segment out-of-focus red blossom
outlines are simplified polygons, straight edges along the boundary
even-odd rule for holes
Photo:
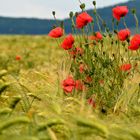
[[[140,47],[140,34],[135,34],[137,35],[134,35],[130,42],[130,47],[129,45],[128,49],[133,50],[131,51],[138,50]]]
[[[70,51],[69,52],[69,53],[72,57],[73,58],[77,57],[76,56],[76,51],[74,50]]]
[[[104,80],[99,80],[100,85],[103,85],[104,84]]]
[[[68,78],[64,80],[62,84],[64,92],[67,93],[71,93],[75,87],[75,83],[74,79],[70,76]]]
[[[120,70],[123,71],[128,71],[132,68],[131,64],[124,64],[120,66]]]
[[[77,47],[76,50],[76,54],[79,55],[83,55],[84,51],[83,48],[79,47]]]
[[[49,32],[48,36],[52,37],[53,38],[58,38],[62,36],[63,36],[63,29],[61,27],[57,27],[53,29]]]
[[[21,56],[17,55],[15,59],[18,61],[21,60]]]
[[[88,13],[84,12],[80,14],[76,17],[76,27],[80,29],[81,28],[82,28],[88,24],[89,23],[93,21],[92,17],[88,14]]]
[[[72,34],[69,34],[63,41],[61,47],[66,50],[68,50],[72,48],[74,43],[74,36],[73,38]]]
[[[98,41],[103,39],[103,37],[101,33],[100,32],[96,32],[95,35],[93,35],[89,36],[89,39],[92,40]]]
[[[92,97],[88,99],[88,104],[91,105],[92,105],[92,107],[96,108],[96,104],[94,99]]]
[[[96,36],[92,35],[88,37],[90,38],[88,39],[92,40],[96,40]]]
[[[122,17],[126,16],[129,11],[127,6],[116,6],[116,7],[112,9],[113,15],[113,17],[119,21],[121,18]]]
[[[73,50],[69,52],[72,57],[75,58],[76,56],[77,55],[78,55],[82,56],[84,52],[84,50],[82,48],[78,47]]]
[[[98,40],[102,40],[102,38],[103,38],[101,33],[100,32],[96,32],[96,39]]]
[[[85,65],[84,64],[80,64],[79,68],[79,72],[82,73],[83,73],[85,69]]]
[[[120,30],[118,33],[118,36],[119,40],[124,41],[129,37],[131,33],[129,29],[122,29],[124,30]]]
[[[93,81],[91,77],[89,76],[87,76],[85,80],[87,83],[91,83]]]
[[[81,80],[76,80],[75,85],[75,87],[76,89],[81,91],[84,90],[84,85]]]

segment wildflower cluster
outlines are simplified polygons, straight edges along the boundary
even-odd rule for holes
[[[128,29],[124,19],[127,15],[129,11],[128,6],[117,6],[112,9],[112,25],[116,20],[117,29],[109,30],[105,22],[98,13],[96,7],[96,1],[93,2],[94,8],[93,12],[95,17],[95,19],[91,16],[85,11],[84,12],[85,5],[80,6],[83,12],[79,13],[75,13],[71,12],[70,16],[72,23],[72,30],[82,34],[73,35],[73,33],[65,36],[64,33],[64,29],[61,27],[56,27],[50,31],[49,36],[56,39],[58,43],[64,50],[68,51],[69,57],[71,64],[71,72],[66,79],[62,82],[62,87],[66,95],[70,94],[71,95],[80,94],[84,93],[88,103],[93,105],[93,107],[97,106],[100,108],[113,108],[123,91],[126,80],[131,80],[136,73],[140,73],[139,66],[139,62],[133,58],[139,57],[140,43],[140,34],[136,34],[132,37],[130,29]],[[126,28],[119,30],[118,27],[119,23],[120,25],[120,20],[123,20],[124,26]],[[94,25],[96,21],[98,26],[99,31],[94,31]],[[103,26],[104,30],[100,27]],[[63,38],[63,40],[59,38]]]

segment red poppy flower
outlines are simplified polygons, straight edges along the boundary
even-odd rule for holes
[[[76,51],[74,50],[70,51],[69,52],[69,53],[72,57],[73,58],[77,57],[76,56]]]
[[[101,33],[100,32],[96,32],[95,35],[89,36],[90,41],[91,40],[95,40],[98,41],[103,39],[103,37]]]
[[[76,19],[76,27],[78,28],[82,28],[88,24],[89,23],[93,21],[91,20],[93,20],[91,16],[85,12],[84,12],[80,14],[79,14]]]
[[[129,29],[122,29],[124,30],[120,30],[118,33],[118,36],[119,40],[124,41],[131,35],[129,34],[131,34]]]
[[[17,55],[15,59],[18,61],[21,60],[21,56]]]
[[[73,90],[75,86],[75,82],[73,78],[70,76],[68,78],[64,80],[62,86],[63,84],[63,89],[65,93],[71,93]]]
[[[100,85],[103,85],[104,84],[104,80],[99,80]]]
[[[91,106],[95,108],[96,106],[95,100],[93,98],[89,98],[88,100],[88,104],[91,105],[93,105]]]
[[[98,40],[102,40],[102,38],[103,38],[101,33],[100,32],[96,32],[96,39]]]
[[[87,83],[91,83],[93,81],[92,78],[93,77],[87,76],[85,80]]]
[[[133,51],[134,50],[138,50],[140,47],[140,34],[135,34],[137,35],[134,35],[130,42],[130,46],[127,48]]]
[[[117,19],[119,21],[121,17],[122,17],[126,16],[129,11],[127,7],[128,6],[116,6],[116,7],[112,9],[113,15],[113,17]]]
[[[84,51],[82,48],[78,47],[76,49],[76,54],[79,55],[83,55]]]
[[[62,36],[63,36],[63,29],[60,27],[56,27],[56,28],[51,30],[48,35],[49,36],[53,38],[58,38]]]
[[[92,35],[88,37],[90,38],[88,39],[92,40],[96,40],[96,36]]]
[[[131,64],[124,64],[120,66],[120,70],[123,71],[129,71],[131,68],[132,67]]]
[[[75,55],[79,55],[82,56],[84,51],[82,48],[78,47],[73,50],[69,52],[72,57],[75,58],[77,56]]]
[[[69,34],[64,40],[62,43],[61,47],[66,50],[68,50],[72,48],[74,43],[74,36],[73,38],[72,34]]]
[[[85,65],[84,64],[80,64],[79,68],[79,72],[82,73],[83,73],[85,69]]]
[[[75,88],[78,90],[82,91],[84,88],[84,86],[81,80],[76,80],[75,84]]]

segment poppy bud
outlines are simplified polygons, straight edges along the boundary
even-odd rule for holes
[[[78,16],[78,12],[76,12],[75,14],[76,18]]]
[[[112,34],[110,32],[109,35],[110,39],[112,36]]]
[[[83,2],[80,6],[80,7],[82,10],[85,9],[85,4]]]
[[[125,48],[125,52],[128,52],[127,48],[126,50]]]
[[[106,35],[107,34],[103,33],[103,36],[106,37]]]
[[[127,40],[128,44],[130,41],[130,39],[128,37]]]
[[[69,14],[70,18],[74,17],[73,16],[73,14],[72,10]]]
[[[106,31],[109,32],[109,28],[106,28]]]
[[[112,39],[111,43],[113,46],[114,43]]]
[[[76,25],[72,24],[72,28],[75,28],[75,26]]]
[[[52,11],[53,16],[55,16],[55,11]]]
[[[93,5],[96,6],[96,1],[93,1]]]
[[[95,51],[94,53],[94,57],[97,57],[97,53]]]
[[[134,8],[131,9],[132,14],[136,14],[136,9]]]
[[[103,56],[104,55],[107,53],[103,52]]]
[[[114,30],[114,33],[117,34],[118,33],[117,30]]]
[[[105,114],[106,113],[107,113],[106,109],[104,107],[103,109],[102,107],[101,112]]]
[[[112,56],[115,57],[115,54],[113,52]]]
[[[54,25],[53,24],[52,29],[54,29],[58,26]]]

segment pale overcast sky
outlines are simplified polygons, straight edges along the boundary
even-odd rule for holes
[[[58,18],[64,18],[68,17],[70,11],[74,11],[75,12],[80,10],[79,8],[79,4],[78,0],[0,0],[0,16],[4,16],[21,17],[29,17],[46,18],[52,18],[52,16],[51,14],[53,10],[55,10],[57,14],[56,14]],[[129,0],[96,0],[97,6],[98,8],[110,5],[128,1]],[[80,1],[86,3],[86,9],[92,8],[92,1],[94,0],[82,0]]]

